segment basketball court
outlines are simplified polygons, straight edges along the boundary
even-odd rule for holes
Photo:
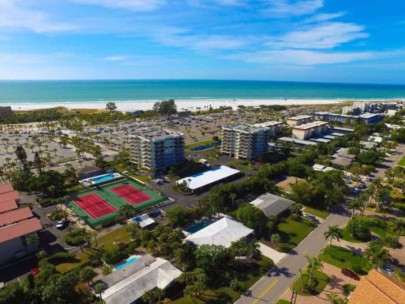
[[[148,200],[152,197],[147,194],[128,184],[124,184],[114,188],[111,188],[110,191],[111,191],[133,205],[135,205]]]
[[[75,199],[74,202],[88,214],[93,218],[98,218],[107,215],[116,211],[117,211],[117,209],[104,200],[99,196],[96,194],[91,194]]]

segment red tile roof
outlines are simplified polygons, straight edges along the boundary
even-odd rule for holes
[[[33,218],[25,221],[14,224],[0,228],[0,243],[4,243],[5,242],[25,235],[38,231],[42,229],[40,222],[37,218]]]
[[[14,191],[14,189],[12,185],[10,184],[2,184],[4,185],[0,185],[0,194],[3,193]]]
[[[33,215],[30,209],[31,208],[20,208],[22,209],[17,209],[4,213],[0,214],[0,227],[14,223],[16,223],[30,218],[34,216]]]
[[[3,211],[4,212],[11,210],[16,209],[18,208],[17,204],[15,200],[7,200],[9,201],[4,201],[0,202],[0,215]]]
[[[20,198],[20,196],[18,192],[16,191],[10,191],[12,192],[0,193],[0,202],[11,200],[15,200]]]

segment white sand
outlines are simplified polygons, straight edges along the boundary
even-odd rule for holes
[[[248,106],[271,105],[299,105],[322,104],[337,104],[346,100],[322,100],[316,99],[312,100],[304,99],[236,99],[237,100],[229,99],[194,99],[190,100],[175,100],[178,110],[186,109],[192,111],[208,109],[210,105],[214,108],[218,108],[221,106],[227,106],[235,109],[240,105]],[[105,109],[105,103],[99,102],[65,102],[61,103],[38,103],[34,104],[30,103],[24,103],[12,105],[12,110],[29,110],[49,108],[62,106],[71,109]],[[159,100],[137,101],[116,101],[117,111],[152,110],[153,104]]]

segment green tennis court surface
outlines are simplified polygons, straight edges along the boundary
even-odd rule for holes
[[[122,205],[131,205],[136,210],[140,211],[144,209],[149,208],[164,201],[168,198],[161,195],[141,185],[130,180],[118,180],[120,181],[113,182],[99,186],[99,188],[94,188],[78,193],[77,197],[72,201],[69,204],[73,211],[79,216],[88,224],[93,227],[96,227],[110,223],[114,221],[116,216],[119,215],[119,210]],[[116,209],[116,211],[103,215],[103,211],[99,217],[95,217],[95,213],[89,214],[89,209],[83,208],[78,203],[84,198],[85,201],[87,197],[95,197],[94,194],[99,197],[112,207],[107,209],[110,211]],[[134,198],[128,199],[129,198],[116,190],[119,189],[129,189],[133,187],[138,191],[136,192],[140,202],[135,203]],[[133,197],[136,194],[132,194]]]

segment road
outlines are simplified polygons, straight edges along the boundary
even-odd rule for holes
[[[307,263],[305,256],[317,256],[328,242],[324,237],[324,233],[330,225],[338,225],[342,227],[351,219],[343,208],[333,213],[297,246],[292,253],[288,255],[279,263],[274,271],[267,277],[263,277],[251,287],[252,295],[251,297],[242,296],[235,304],[246,304],[251,303],[255,304],[266,303],[275,303],[282,295],[293,283],[297,277],[300,269],[305,268]],[[396,152],[387,158],[376,170],[373,176],[384,178],[386,170],[396,165],[405,154],[405,144],[399,144],[396,149]]]
[[[251,303],[255,304],[266,303],[275,303],[289,286],[294,282],[299,272],[299,269],[305,268],[307,261],[306,256],[317,256],[322,249],[328,242],[324,237],[324,233],[330,225],[338,225],[342,227],[349,221],[350,217],[348,213],[342,208],[341,208],[331,213],[327,219],[315,229],[291,252],[286,256],[268,276],[263,277],[251,287],[252,297],[243,296],[235,303],[240,304],[246,304]]]

